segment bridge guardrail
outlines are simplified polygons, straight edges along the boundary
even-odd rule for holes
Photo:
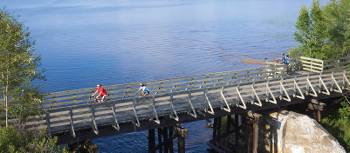
[[[261,80],[269,78],[270,79],[281,76],[287,74],[281,71],[285,70],[280,65],[275,66],[269,66],[269,69],[263,68],[254,69],[238,71],[229,71],[202,75],[191,77],[183,77],[165,80],[155,81],[145,83],[154,93],[159,94],[166,93],[171,90],[176,91],[184,91],[187,89],[203,88],[222,85],[229,82],[235,84],[247,82],[250,82],[254,80]],[[94,88],[87,88],[82,90],[71,90],[67,92],[59,92],[51,93],[47,96],[45,100],[44,107],[53,109],[61,107],[68,107],[74,105],[82,105],[87,104],[88,99]],[[108,99],[119,100],[135,97],[135,94],[139,87],[137,83],[133,83],[129,84],[117,85],[105,86],[109,94]]]
[[[194,89],[189,93],[186,91],[179,91],[175,93],[166,93],[153,97],[140,97],[135,101],[143,100],[146,98],[150,98],[150,103],[143,102],[139,104],[133,103],[134,99],[128,99],[113,101],[95,105],[79,105],[71,107],[58,108],[50,111],[49,115],[51,121],[49,127],[53,127],[51,132],[57,132],[57,130],[69,130],[68,126],[73,126],[73,131],[83,128],[90,128],[90,124],[92,120],[96,120],[96,127],[110,123],[114,116],[118,123],[133,122],[138,126],[136,122],[149,118],[153,111],[148,108],[154,104],[157,108],[155,113],[159,116],[169,115],[169,112],[174,112],[173,114],[184,112],[188,112],[190,108],[188,103],[192,103],[197,111],[202,108],[211,108],[214,112],[214,108],[227,108],[227,112],[231,106],[236,106],[245,109],[250,105],[256,105],[265,99],[267,100],[263,102],[277,104],[277,100],[284,99],[290,101],[292,95],[302,98],[307,95],[316,97],[320,94],[330,94],[330,91],[336,91],[340,92],[345,86],[349,87],[349,82],[344,82],[344,73],[339,71],[332,73],[331,72],[320,74],[302,74],[295,78],[291,77],[287,77],[282,80],[278,79],[273,79],[267,82],[263,80],[259,82],[243,84],[239,86],[235,85],[213,86],[201,89]],[[119,114],[112,116],[110,107],[116,107]],[[207,100],[197,99],[203,95],[208,96]],[[192,102],[185,99],[192,93]],[[252,100],[252,92],[255,91],[256,96]],[[91,119],[92,107],[94,107],[93,119]],[[43,127],[45,127],[45,123],[41,121]],[[173,105],[171,109],[168,106]],[[137,106],[137,111],[135,110]]]
[[[302,65],[302,70],[309,71],[309,72],[322,73],[324,69],[324,61],[319,59],[313,58],[302,56],[300,57],[300,61]]]
[[[350,66],[350,55],[346,56],[340,58],[336,60],[331,59],[329,60],[325,60],[324,63],[324,70],[328,71],[333,69],[342,70],[349,70]]]
[[[309,71],[307,72],[321,73],[324,71],[328,71],[336,69],[340,69],[339,70],[346,68],[349,68],[350,62],[350,55],[346,56],[345,56],[338,59],[332,59],[324,60],[313,58],[302,56],[300,57],[299,61],[301,62],[302,66],[302,70]]]

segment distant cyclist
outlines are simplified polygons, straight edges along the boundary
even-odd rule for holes
[[[150,94],[150,92],[149,88],[146,87],[146,84],[142,83],[140,83],[140,87],[138,91],[139,92],[141,96],[146,96]]]
[[[106,95],[107,97],[107,92],[105,88],[100,84],[97,84],[96,87],[96,91],[91,95],[92,97],[96,95],[97,94],[99,94],[95,97],[95,101],[99,103],[104,102]]]
[[[282,56],[281,63],[287,65],[289,64],[289,55],[287,55],[284,53],[282,53]]]

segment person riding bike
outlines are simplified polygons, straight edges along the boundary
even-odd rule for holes
[[[138,91],[139,92],[141,96],[146,96],[150,94],[150,89],[146,87],[146,84],[142,83],[140,83],[140,87]]]
[[[99,103],[104,102],[106,95],[107,97],[107,92],[105,88],[100,84],[98,84],[97,83],[96,88],[95,92],[90,96],[92,97],[96,95],[97,94],[99,94],[95,97],[95,101]]]
[[[289,64],[289,55],[286,55],[284,52],[282,55],[281,63],[287,65]]]

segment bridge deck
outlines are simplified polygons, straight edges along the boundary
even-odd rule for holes
[[[169,118],[177,122],[182,114],[187,114],[195,118],[204,113],[209,114],[215,114],[217,110],[221,110],[229,112],[239,109],[247,111],[253,108],[257,109],[266,107],[268,105],[277,105],[282,102],[291,103],[293,99],[298,99],[302,100],[308,97],[317,97],[320,95],[330,95],[333,93],[342,93],[346,90],[349,90],[350,83],[347,75],[345,71],[324,72],[323,74],[310,73],[306,73],[294,75],[287,75],[278,68],[267,70],[263,68],[239,71],[230,71],[190,77],[185,77],[148,82],[148,87],[153,91],[150,96],[142,97],[135,95],[138,88],[138,83],[107,86],[109,92],[109,96],[106,102],[99,104],[93,104],[89,103],[89,96],[94,89],[92,88],[51,93],[47,95],[43,107],[46,113],[44,115],[33,118],[27,124],[28,128],[33,128],[46,129],[51,135],[59,135],[63,133],[70,133],[72,137],[76,137],[76,132],[80,130],[92,129],[96,135],[100,132],[98,127],[107,126],[112,126],[116,131],[121,130],[121,124],[126,123],[132,123],[138,128],[142,122],[152,122],[155,124],[159,124],[164,120]]]

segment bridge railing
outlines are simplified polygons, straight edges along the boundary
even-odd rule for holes
[[[313,58],[301,56],[299,59],[299,62],[300,60],[302,70],[310,72],[318,73],[322,73],[324,71],[331,71],[335,69],[339,69],[338,70],[349,68],[350,62],[350,55],[346,56],[345,56],[338,59],[334,59],[324,60]]]
[[[323,94],[329,95],[331,91],[341,93],[344,88],[349,88],[350,83],[347,75],[341,71],[334,71],[321,74],[303,74],[296,76],[287,76],[284,78],[276,78],[268,80],[263,80],[237,84],[231,84],[227,83],[213,86],[213,81],[210,86],[199,88],[193,88],[189,90],[169,92],[164,93],[153,96],[130,98],[121,100],[109,101],[105,103],[93,105],[79,105],[68,107],[62,107],[49,110],[45,118],[50,121],[41,120],[40,122],[43,129],[46,125],[54,133],[65,131],[70,131],[74,137],[74,132],[80,129],[89,128],[94,129],[95,133],[98,133],[98,127],[104,125],[113,125],[118,131],[119,123],[132,122],[137,126],[140,126],[140,121],[152,118],[159,122],[158,116],[171,116],[174,120],[179,120],[179,113],[189,113],[196,117],[196,112],[201,111],[206,111],[213,114],[216,108],[221,108],[230,113],[232,107],[236,106],[245,109],[252,105],[259,107],[264,103],[269,103],[276,104],[281,100],[291,102],[291,98],[294,96],[300,99],[305,99],[306,96],[318,97],[318,95]],[[33,124],[33,128],[39,126]]]
[[[350,55],[349,55],[342,57],[336,60],[333,59],[327,60],[324,61],[324,70],[328,71],[331,70],[337,69],[338,70],[348,70],[350,67]]]
[[[300,57],[300,61],[302,65],[302,70],[311,72],[320,73],[324,70],[324,61],[319,59],[313,58],[302,56]]]
[[[261,68],[245,70],[237,71],[228,71],[216,73],[212,73],[203,75],[199,75],[190,77],[182,77],[163,80],[151,81],[146,83],[149,89],[151,89],[154,94],[159,94],[168,93],[171,91],[175,92],[196,89],[208,88],[210,87],[221,86],[225,84],[236,84],[255,81],[275,78],[280,76],[285,75],[283,67],[280,65],[271,65],[267,68]],[[91,93],[96,89],[92,88],[86,88],[84,89],[72,90],[60,92],[56,92],[48,94],[45,98],[44,103],[44,108],[53,109],[63,107],[70,107],[76,105],[84,105],[88,104]],[[109,100],[121,100],[125,99],[134,98],[139,87],[139,83],[131,83],[127,84],[114,85],[106,86],[109,96],[106,98]]]

